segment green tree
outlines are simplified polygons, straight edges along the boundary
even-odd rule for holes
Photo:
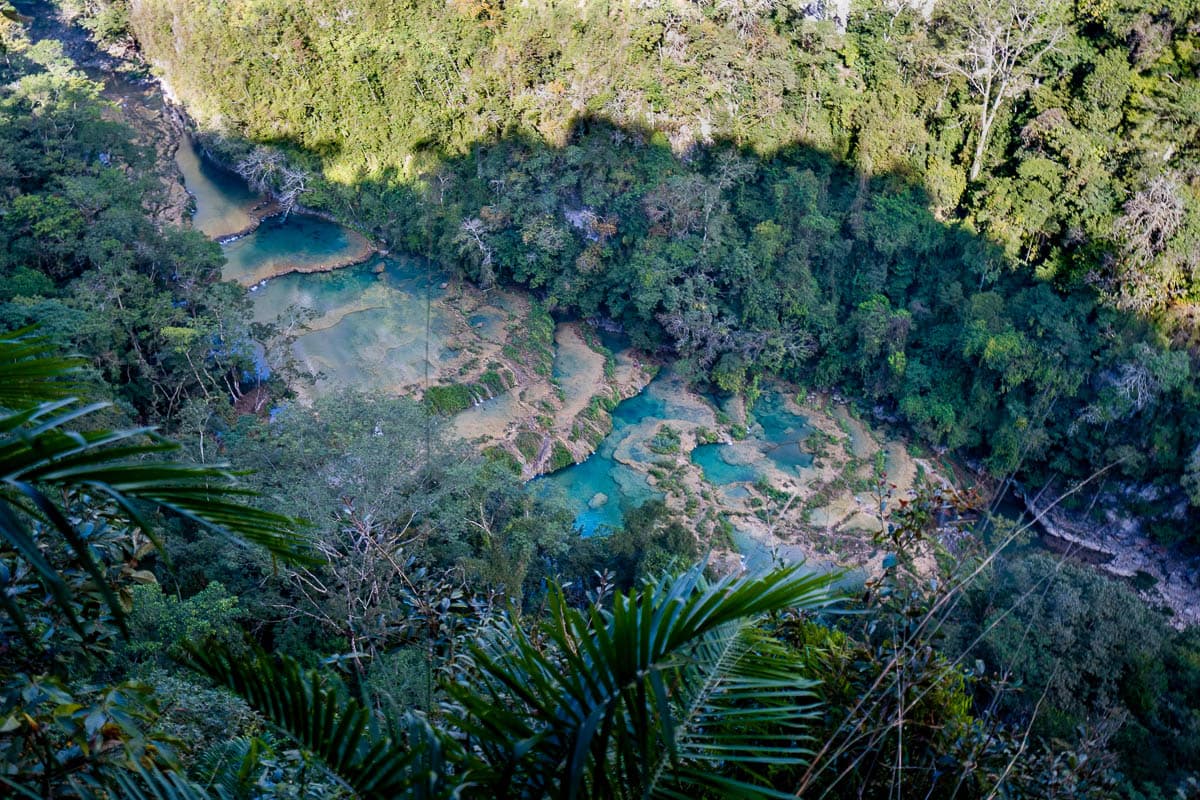
[[[226,469],[168,462],[161,456],[177,448],[144,429],[109,431],[87,424],[105,404],[82,405],[73,399],[75,361],[54,357],[45,342],[26,331],[0,334],[0,574],[0,635],[7,644],[0,653],[0,781],[11,789],[50,798],[102,780],[107,769],[159,759],[150,725],[159,712],[150,687],[132,682],[90,686],[71,674],[92,659],[105,657],[119,634],[125,634],[132,595],[129,587],[155,581],[139,562],[162,549],[157,513],[166,513],[239,542],[257,544],[284,561],[301,563],[311,558],[294,520],[248,507],[239,502],[247,493]],[[169,749],[160,754],[170,764]]]
[[[969,175],[972,181],[980,177],[988,144],[997,118],[1005,102],[1020,92],[1026,91],[1037,77],[1043,60],[1059,46],[1066,35],[1062,17],[1064,10],[1061,4],[1010,0],[987,2],[980,0],[966,0],[939,9],[938,24],[943,27],[947,38],[946,48],[935,56],[937,68],[943,75],[964,78],[979,104],[977,139]]]

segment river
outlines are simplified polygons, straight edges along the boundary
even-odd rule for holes
[[[813,517],[862,543],[880,524],[870,514],[871,498],[848,486],[813,507],[813,487],[833,482],[849,468],[860,471],[865,462],[854,455],[860,447],[833,417],[820,412],[822,422],[813,427],[814,409],[802,409],[781,385],[768,391],[749,420],[731,417],[716,399],[698,394],[668,368],[651,381],[629,377],[624,386],[633,390],[611,412],[612,427],[594,449],[583,445],[576,464],[536,479],[538,491],[560,490],[577,508],[576,527],[587,536],[620,526],[624,512],[654,497],[691,517],[706,532],[725,530],[724,544],[742,550],[753,564],[766,563],[776,549],[790,560],[812,556],[810,549],[783,540],[776,533]],[[431,374],[456,381],[461,349],[478,349],[503,339],[505,327],[529,309],[510,296],[460,309],[447,277],[422,258],[378,255],[363,246],[361,236],[335,223],[303,214],[257,218],[255,209],[266,207],[236,176],[208,160],[187,138],[175,157],[194,204],[193,224],[221,243],[226,259],[223,276],[249,287],[256,322],[303,319],[306,327],[292,342],[292,354],[316,379],[316,387],[350,387],[401,394],[419,391],[428,364]],[[578,322],[558,328],[553,342],[551,380],[567,425],[584,413],[589,399],[610,389],[603,385],[606,358],[611,358],[614,372],[631,376],[646,366],[619,338]],[[484,445],[501,440],[523,404],[539,402],[537,385],[502,393],[457,415],[450,423],[455,431]],[[817,465],[804,440],[819,428],[843,445]],[[749,421],[744,438],[736,441],[729,432],[742,421]],[[473,338],[464,344],[460,327],[463,315]],[[538,435],[526,430],[526,441],[536,447]],[[778,503],[778,493],[785,493],[794,501]]]
[[[516,386],[458,414],[450,423],[456,433],[485,447],[506,443],[529,464],[552,441],[573,441],[576,464],[540,477],[527,471],[539,491],[561,491],[577,507],[576,527],[586,536],[619,527],[625,511],[656,498],[689,520],[721,550],[736,551],[751,565],[805,559],[861,565],[877,560],[878,502],[870,490],[879,463],[902,491],[933,468],[927,461],[918,465],[899,442],[886,442],[841,406],[820,398],[799,397],[785,384],[771,385],[748,416],[738,404],[697,393],[668,367],[651,381],[643,359],[615,336],[578,322],[558,325],[552,346],[549,385],[519,375]],[[463,289],[451,290],[449,277],[421,258],[376,254],[360,235],[333,222],[303,214],[261,217],[256,210],[270,207],[235,175],[210,161],[186,138],[175,157],[194,205],[193,225],[221,243],[226,256],[223,276],[249,287],[256,322],[303,320],[304,328],[290,345],[297,362],[316,379],[312,389],[300,388],[301,395],[327,387],[350,387],[401,394],[421,392],[428,373],[443,382],[469,382],[466,365],[501,356],[508,329],[527,324],[529,298],[500,293],[485,301]],[[614,381],[604,382],[608,358],[624,399],[611,411],[611,427],[594,448],[572,436],[552,437],[554,426],[574,432],[592,398],[611,396]],[[537,427],[524,418],[530,406],[539,410]],[[806,444],[816,432],[817,447]],[[463,351],[476,355],[464,362]]]
[[[557,322],[549,343],[530,342],[526,335],[539,311],[521,292],[485,291],[453,281],[422,258],[377,253],[374,244],[353,230],[312,215],[279,216],[272,202],[256,195],[236,175],[207,160],[181,131],[173,109],[164,103],[157,84],[114,57],[98,51],[81,30],[63,24],[43,5],[19,1],[16,6],[34,18],[33,37],[57,39],[91,78],[105,83],[105,94],[162,161],[173,159],[193,200],[192,225],[222,243],[226,258],[223,275],[251,291],[256,322],[277,322],[294,334],[285,345],[310,380],[295,386],[302,399],[327,388],[350,387],[418,396],[432,385],[469,384],[476,403],[450,421],[455,432],[481,447],[504,447],[546,491],[561,490],[578,507],[576,526],[589,536],[619,525],[623,510],[659,497],[703,533],[741,552],[744,563],[805,559],[877,567],[880,554],[872,541],[881,525],[879,503],[872,490],[881,477],[901,496],[919,477],[949,473],[900,441],[885,439],[842,405],[822,396],[796,396],[794,387],[772,385],[752,412],[695,393],[668,369],[650,382],[653,364],[583,322]],[[1138,580],[1181,618],[1197,622],[1197,575],[1138,535],[1117,533],[1104,540],[1111,550],[1084,555],[1111,573]],[[1042,533],[1034,545],[1077,554],[1090,538]],[[163,222],[182,222],[183,201],[169,204]],[[577,464],[538,478],[565,455]],[[595,408],[620,400],[610,415]],[[168,192],[182,194],[182,187],[169,180]]]

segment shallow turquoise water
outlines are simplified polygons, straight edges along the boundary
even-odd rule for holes
[[[731,534],[731,540],[736,550],[742,554],[744,563],[747,570],[753,572],[761,571],[771,567],[775,559],[773,551],[756,538],[739,529],[735,528]]]
[[[647,433],[655,422],[677,420],[704,423],[710,411],[678,397],[668,375],[661,375],[651,382],[642,393],[619,404],[612,413],[614,429],[590,458],[580,464],[539,479],[562,489],[581,506],[574,524],[586,535],[593,535],[606,527],[619,527],[623,508],[634,507],[659,494],[650,489],[643,474],[617,461],[613,456],[621,445],[633,459],[641,463],[653,463],[657,458],[640,439],[627,441],[635,429]],[[752,428],[750,438],[763,446],[769,458],[781,467],[791,470],[811,466],[813,456],[802,449],[802,441],[811,429],[804,417],[788,410],[784,396],[769,392],[754,409],[757,424]],[[738,463],[732,459],[730,445],[710,444],[696,447],[691,454],[692,461],[699,465],[710,482],[722,486],[757,481],[762,472],[753,464]],[[593,507],[590,503],[599,494],[606,496],[609,502]]]
[[[641,393],[620,403],[613,412],[614,423],[634,424],[650,420],[680,420],[696,422],[704,421],[705,415],[702,409],[677,397],[671,390],[672,380],[668,370],[663,370]]]
[[[574,520],[575,527],[586,537],[621,527],[623,511],[635,508],[647,501],[662,495],[653,491],[642,474],[614,460],[613,454],[621,433],[615,429],[593,455],[583,462],[550,475],[535,479],[536,483],[548,486],[556,486],[563,490],[568,498],[579,503],[580,509]],[[589,503],[601,493],[608,501],[594,508]]]
[[[320,218],[293,213],[285,218],[279,216],[268,218],[252,233],[222,246],[227,260],[222,275],[224,279],[246,283],[255,281],[256,276],[267,276],[291,269],[301,270],[350,258],[359,251],[359,245],[352,238],[348,229]]]
[[[721,485],[756,481],[759,475],[752,465],[732,463],[726,460],[725,455],[729,450],[729,445],[716,443],[697,446],[691,453],[691,460],[702,468],[705,477],[710,483]]]
[[[285,325],[307,310],[313,317],[308,323],[313,330],[298,336],[292,352],[309,373],[320,376],[319,385],[395,391],[423,380],[426,354],[426,297],[439,298],[442,274],[427,272],[433,269],[417,259],[386,259],[320,274],[291,274],[270,280],[253,292],[255,319],[261,323],[282,320]],[[429,320],[429,355],[434,361],[453,357],[444,344],[453,323],[446,311],[434,305]]]
[[[777,392],[767,392],[753,408],[754,418],[762,430],[760,438],[767,443],[766,455],[781,468],[791,470],[810,467],[814,457],[802,449],[802,441],[811,431],[806,418],[787,409],[785,397]]]
[[[255,322],[269,322],[292,307],[308,309],[321,316],[334,313],[341,309],[364,299],[364,295],[380,281],[368,265],[324,273],[304,275],[296,273],[280,276],[252,289],[251,297],[253,302]],[[379,298],[375,305],[381,304],[383,300]]]
[[[650,499],[663,497],[650,487],[644,474],[617,461],[614,457],[617,448],[643,423],[671,420],[694,420],[698,415],[696,407],[674,399],[668,389],[669,379],[665,374],[656,378],[639,394],[620,403],[613,411],[613,431],[600,445],[596,452],[584,462],[535,480],[563,489],[566,495],[579,503],[580,509],[574,525],[586,536],[602,533],[604,528],[617,528],[622,524],[622,510],[635,508]],[[651,462],[655,457],[642,447],[636,446],[631,451],[638,461]],[[590,503],[600,493],[608,498],[606,503],[593,508]]]
[[[752,410],[756,423],[749,431],[748,441],[759,446],[768,458],[782,469],[793,472],[812,466],[814,456],[803,449],[803,440],[811,431],[806,418],[787,409],[785,396],[777,392],[767,392]],[[691,453],[691,460],[701,467],[707,480],[711,483],[722,486],[756,481],[764,474],[752,464],[741,463],[732,459],[732,446],[718,443],[697,446]]]
[[[502,310],[487,308],[479,311],[468,318],[468,323],[479,331],[481,337],[493,341],[499,341],[504,334],[507,316]]]

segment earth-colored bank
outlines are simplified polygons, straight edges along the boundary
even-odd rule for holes
[[[457,284],[453,297],[440,300],[442,312],[455,321],[446,347],[456,355],[453,360],[436,365],[437,382],[486,387],[495,383],[488,373],[502,375],[508,387],[503,392],[483,391],[470,408],[455,415],[451,423],[454,433],[484,448],[501,448],[518,461],[525,480],[576,463],[590,456],[612,426],[608,411],[620,401],[637,394],[649,381],[652,373],[636,354],[625,352],[618,357],[602,349],[588,323],[572,322],[555,324],[524,295],[493,289],[486,293],[468,284]],[[529,333],[541,327],[548,342]],[[413,393],[423,393],[421,387],[411,387]]]
[[[662,496],[671,510],[694,523],[702,544],[714,553],[714,563],[721,569],[735,569],[750,557],[747,551],[820,565],[845,567],[873,573],[881,569],[883,552],[875,540],[881,528],[881,492],[903,497],[919,479],[945,480],[929,461],[911,456],[902,441],[888,441],[850,414],[848,408],[823,395],[796,396],[794,387],[776,383],[748,415],[742,402],[726,402],[722,408],[690,389],[680,377],[670,374],[655,381],[654,393],[658,399],[654,412],[626,427],[610,458],[643,478],[653,493]],[[587,516],[593,516],[597,506],[616,502],[619,498],[593,496]]]
[[[1025,501],[1031,515],[1045,531],[1067,553],[1083,552],[1092,557],[1085,559],[1095,567],[1112,576],[1127,580],[1145,601],[1152,606],[1168,610],[1172,616],[1170,624],[1179,629],[1200,624],[1200,565],[1195,558],[1183,558],[1149,539],[1136,524],[1123,524],[1124,520],[1115,515],[1103,524],[1092,521],[1085,523],[1053,507],[1053,500],[1060,495],[1051,487],[1036,494],[1028,494]]]

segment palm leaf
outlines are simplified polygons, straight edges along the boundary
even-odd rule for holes
[[[47,339],[34,335],[34,328],[24,328],[16,331],[6,332],[0,331],[0,400],[0,408],[17,409],[54,399],[66,397],[77,391],[78,385],[72,378],[72,373],[84,364],[83,359],[56,357],[53,353],[53,346]]]
[[[187,646],[186,665],[236,693],[284,734],[320,759],[334,776],[365,799],[447,797],[442,742],[422,719],[410,715],[401,720],[403,730],[382,731],[368,708],[349,696],[339,681],[302,668],[292,658],[272,657],[260,652],[249,658],[236,657],[225,647],[219,645]]]
[[[137,765],[131,768],[112,771],[112,780],[119,792],[118,796],[127,800],[228,800],[231,796],[220,789],[212,790],[200,786],[174,771],[164,771],[154,768]],[[107,792],[96,792],[95,797],[107,797],[112,796]]]
[[[140,501],[193,521],[231,539],[250,542],[289,562],[315,563],[305,540],[296,534],[300,521],[246,506],[229,498],[252,497],[254,492],[236,485],[236,474],[223,465],[196,465],[145,460],[178,449],[177,444],[153,437],[151,429],[79,432],[63,428],[66,424],[83,422],[87,414],[105,407],[102,403],[45,419],[49,412],[59,410],[61,404],[49,404],[36,413],[22,412],[22,416],[32,428],[20,428],[0,438],[0,482],[15,487],[34,486],[61,491],[81,491],[110,498],[153,538],[154,530],[134,505]]]
[[[462,708],[459,723],[479,744],[478,780],[500,786],[499,795],[574,797],[672,797],[704,788],[732,797],[775,797],[778,793],[751,780],[756,762],[801,763],[809,756],[805,732],[814,710],[811,682],[800,679],[800,664],[783,646],[754,629],[764,614],[789,608],[817,608],[830,602],[829,588],[837,576],[803,572],[799,565],[756,576],[728,577],[712,584],[705,582],[702,564],[686,574],[646,584],[640,592],[617,593],[610,611],[595,607],[584,612],[568,607],[560,591],[552,595],[551,616],[537,643],[512,623],[472,652],[474,673],[449,689]]]
[[[41,554],[25,519],[57,532],[66,543],[72,559],[92,576],[112,614],[120,621],[124,613],[85,538],[76,528],[60,498],[73,496],[110,501],[120,514],[144,531],[161,551],[163,546],[145,512],[152,510],[164,511],[193,522],[237,542],[258,545],[287,562],[313,563],[307,540],[297,534],[301,522],[234,501],[253,494],[236,484],[236,474],[221,466],[202,466],[146,460],[177,449],[177,445],[147,436],[147,430],[79,432],[62,428],[69,423],[77,424],[103,405],[57,414],[62,404],[53,402],[32,413],[25,411],[17,415],[26,423],[0,436],[0,535],[35,568],[45,587],[68,614],[68,620],[78,628],[64,583]]]
[[[679,670],[677,716],[668,748],[651,771],[645,797],[695,797],[698,791],[727,797],[750,796],[790,797],[791,793],[778,793],[719,772],[716,768],[736,767],[739,773],[752,774],[757,765],[803,765],[812,756],[810,727],[818,716],[814,681],[802,679],[804,665],[800,655],[763,633],[749,620],[728,625],[699,640],[689,668]]]
[[[240,737],[231,740],[218,742],[205,751],[192,766],[191,772],[201,784],[232,798],[252,798],[257,794],[258,780],[263,770],[262,756],[270,747],[259,737]]]

